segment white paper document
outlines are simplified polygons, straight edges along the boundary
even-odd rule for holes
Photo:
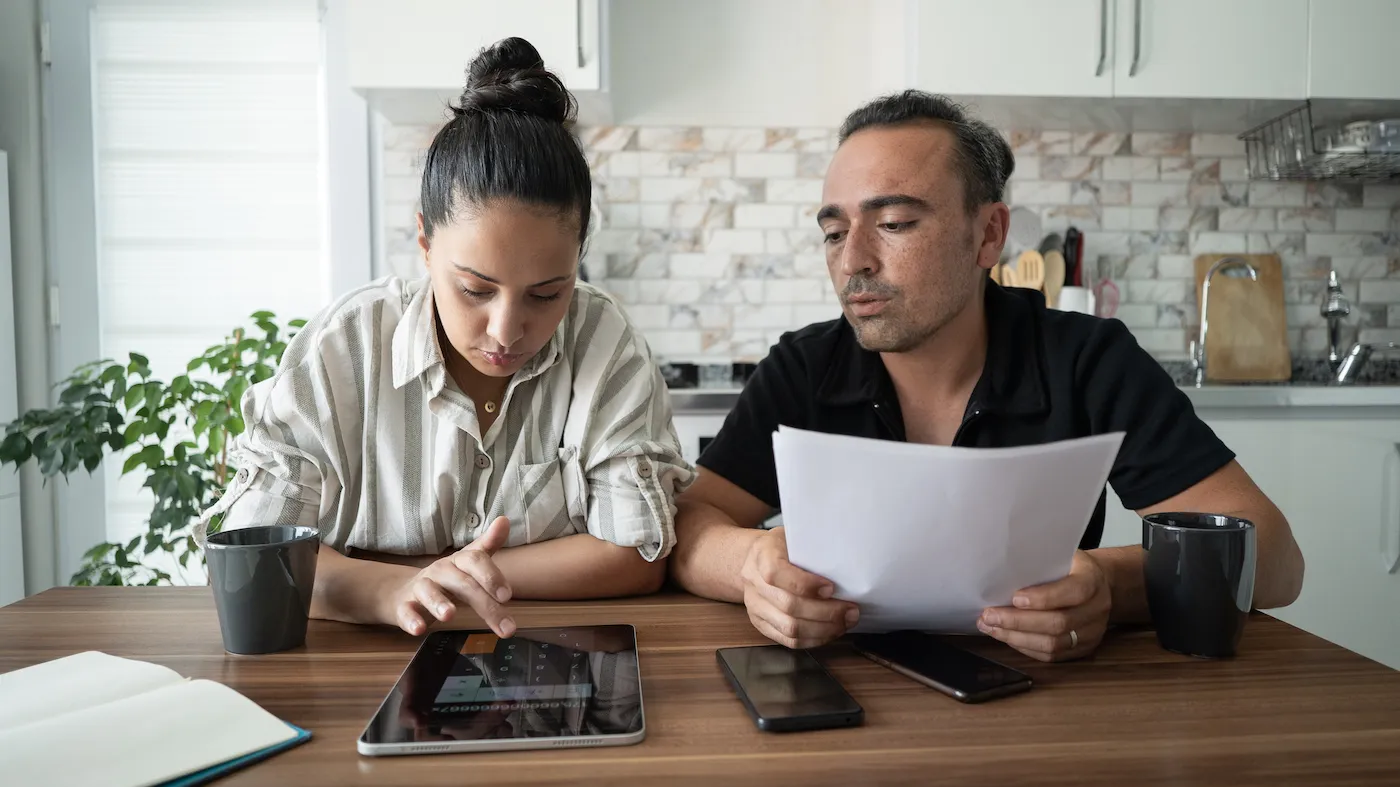
[[[790,562],[836,583],[836,596],[859,604],[862,616],[854,631],[878,632],[908,628],[971,634],[984,607],[1009,605],[1016,590],[1067,576],[1074,554],[1099,499],[1124,436],[1121,432],[1021,448],[969,448],[922,445],[819,433],[783,427],[772,438]]]

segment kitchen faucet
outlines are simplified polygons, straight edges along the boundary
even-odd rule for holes
[[[1388,342],[1384,344],[1364,344],[1358,341],[1353,345],[1349,351],[1334,368],[1335,375],[1334,380],[1339,385],[1349,385],[1354,383],[1362,369],[1366,366],[1374,351],[1378,349],[1384,351],[1397,349],[1397,342]]]
[[[1199,338],[1191,344],[1192,363],[1195,373],[1195,387],[1202,387],[1206,371],[1206,345],[1208,329],[1208,305],[1212,279],[1217,272],[1243,268],[1251,281],[1258,282],[1258,271],[1252,264],[1238,257],[1221,258],[1210,269],[1204,279],[1202,291]]]
[[[1328,336],[1328,361],[1332,372],[1336,374],[1343,362],[1340,337],[1343,318],[1349,316],[1351,309],[1349,302],[1343,293],[1335,270],[1331,270],[1324,299],[1320,309],[1320,315],[1327,320]]]

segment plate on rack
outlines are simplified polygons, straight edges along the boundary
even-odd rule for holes
[[[1326,141],[1326,151],[1334,153],[1400,153],[1400,119],[1386,119],[1374,121],[1363,121],[1350,123],[1332,131],[1324,137]]]

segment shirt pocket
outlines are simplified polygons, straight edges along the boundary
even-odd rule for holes
[[[521,542],[511,539],[512,545],[545,541],[578,532],[565,487],[561,464],[558,460],[538,463],[518,465],[516,481],[517,509],[523,517],[525,538]]]

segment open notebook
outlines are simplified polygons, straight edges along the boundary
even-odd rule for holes
[[[0,783],[11,785],[143,787],[164,784],[193,785],[309,739],[310,734],[278,719],[244,696],[221,684],[205,680],[188,680],[164,666],[89,651],[0,675]]]

